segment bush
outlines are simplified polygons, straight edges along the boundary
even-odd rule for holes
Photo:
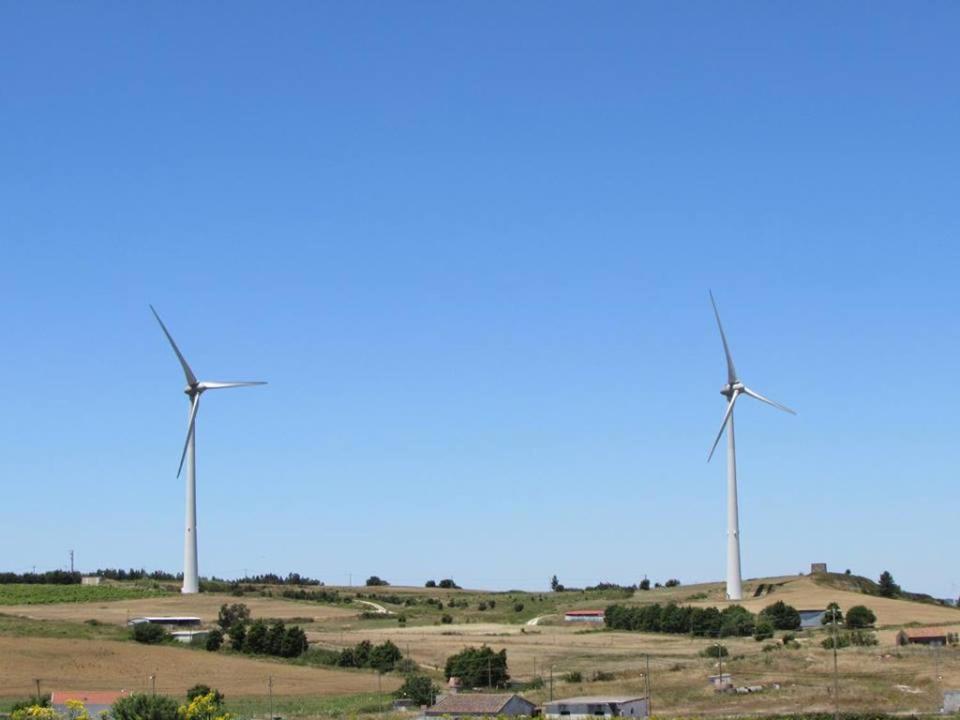
[[[568,683],[583,683],[583,678],[581,671],[570,671],[562,676],[562,680]]]
[[[836,646],[837,649],[848,647],[851,643],[849,634],[845,633],[841,633],[835,637],[831,636],[826,638],[821,642],[821,646],[826,649],[832,649]]]
[[[426,589],[427,588],[435,588],[437,587],[437,583],[433,580],[428,580],[425,584]]]
[[[699,653],[700,657],[715,658],[720,658],[727,657],[729,653],[727,647],[721,644],[712,644],[702,649]]]
[[[844,622],[844,616],[838,604],[832,601],[827,607],[823,616],[821,619],[821,624],[825,626],[833,624],[835,622],[839,624]]]
[[[639,583],[639,589],[643,591],[649,591],[651,586],[650,579],[645,578]]]
[[[611,681],[615,679],[615,674],[611,672],[601,671],[598,670],[593,673],[592,680],[594,682],[604,682]]]
[[[242,623],[237,623],[231,627],[229,632],[231,648],[236,651],[242,651],[246,641],[246,626]]]
[[[365,585],[369,587],[382,586],[388,586],[389,583],[375,575],[369,577],[366,581]]]
[[[483,611],[487,610],[488,606],[486,602],[482,601],[478,603],[478,611]]]
[[[428,676],[420,674],[412,674],[407,676],[402,686],[396,691],[395,695],[400,698],[406,698],[411,700],[418,706],[428,706],[433,705],[439,689],[434,685]]]
[[[207,651],[216,652],[221,648],[224,640],[224,633],[219,629],[214,628],[208,633],[205,640],[205,648]]]
[[[441,623],[444,624],[452,624],[453,622],[453,618],[450,614],[446,613],[444,613],[441,617]]]
[[[192,701],[198,697],[206,696],[213,693],[213,701],[218,706],[222,705],[224,699],[224,695],[219,690],[211,688],[205,684],[197,684],[187,690],[186,697],[188,701]]]
[[[459,677],[464,687],[504,687],[510,678],[507,669],[507,655],[505,649],[497,653],[485,645],[480,648],[467,647],[461,652],[447,658],[444,671],[446,679],[453,677]]]
[[[878,645],[878,640],[875,633],[867,630],[859,630],[853,630],[849,633],[851,644],[857,646],[874,646]]]
[[[178,706],[175,700],[166,696],[136,693],[131,695],[119,698],[112,706],[110,714],[114,720],[178,720]]]
[[[763,609],[759,616],[766,619],[772,624],[775,629],[782,630],[795,630],[800,629],[801,623],[801,619],[798,611],[793,607],[781,601],[777,601]]]
[[[369,666],[383,673],[392,671],[398,661],[402,659],[402,654],[399,647],[388,640],[383,643],[372,648],[370,652],[368,662]]]
[[[250,617],[250,610],[244,603],[236,603],[234,604],[222,604],[219,611],[217,623],[221,629],[226,632],[237,623],[245,623],[249,621]]]
[[[876,617],[872,610],[865,606],[861,605],[857,605],[848,610],[845,623],[846,627],[852,629],[859,629],[873,626],[876,621]]]
[[[671,588],[680,586],[681,582],[677,579],[673,578],[674,579],[669,579],[664,583],[664,587]]]
[[[523,611],[525,606],[523,602],[518,601],[513,604],[513,608],[514,612],[518,612],[518,613]]]
[[[459,585],[451,578],[447,578],[441,580],[438,585],[440,588],[447,589],[461,589]]]
[[[134,625],[132,631],[132,636],[135,641],[146,644],[157,644],[165,642],[169,637],[163,626],[147,622],[141,622]]]

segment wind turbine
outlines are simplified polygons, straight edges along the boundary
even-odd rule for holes
[[[187,466],[186,481],[186,508],[184,550],[184,567],[182,593],[187,594],[197,593],[199,589],[198,560],[196,525],[196,476],[195,453],[195,427],[200,397],[206,390],[262,385],[267,383],[259,381],[223,382],[198,380],[155,309],[150,305],[151,310],[156,318],[174,351],[183,369],[187,384],[183,392],[188,396],[190,407],[187,434],[178,469],[177,478],[181,474],[185,461]]]
[[[708,456],[709,463],[726,428],[727,434],[727,568],[726,593],[729,600],[738,601],[742,599],[742,584],[740,558],[739,519],[733,410],[737,399],[740,395],[746,395],[786,412],[795,415],[795,411],[757,393],[744,385],[737,374],[729,347],[724,332],[715,300],[710,291],[710,297],[723,345],[727,367],[727,384],[719,391],[728,401],[722,424]]]

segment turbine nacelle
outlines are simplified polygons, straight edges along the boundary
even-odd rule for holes
[[[737,382],[735,383],[726,385],[720,390],[720,394],[728,398],[732,398],[733,394],[742,392],[746,389],[742,382]]]

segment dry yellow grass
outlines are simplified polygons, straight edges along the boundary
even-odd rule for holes
[[[264,695],[268,676],[273,676],[273,692],[279,695],[319,695],[376,692],[377,676],[367,672],[296,666],[286,663],[174,647],[150,646],[124,642],[0,637],[0,696],[26,696],[35,690],[34,678],[40,678],[42,687],[48,691],[52,689],[118,690],[144,691],[149,688],[149,675],[157,675],[157,692],[180,696],[193,685],[201,681],[233,697]],[[386,676],[382,679],[384,691],[396,689],[400,682],[395,678]]]
[[[4,606],[3,613],[43,620],[83,621],[93,619],[106,623],[123,624],[130,618],[147,615],[183,615],[200,617],[205,623],[212,623],[217,619],[220,606],[224,603],[242,602],[249,607],[253,616],[285,619],[301,617],[313,618],[314,622],[355,617],[358,610],[281,599],[252,597],[235,598],[227,595],[202,593],[194,595],[178,595],[122,601],[36,605]]]

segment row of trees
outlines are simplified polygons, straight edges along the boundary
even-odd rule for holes
[[[284,623],[278,620],[269,625],[260,618],[250,623],[238,622],[229,629],[230,642],[232,649],[249,654],[269,655],[288,658],[301,656],[309,647],[305,632],[298,626],[286,627]]]
[[[740,605],[732,605],[721,611],[715,607],[705,608],[697,608],[670,603],[665,605],[655,604],[633,607],[612,604],[605,609],[605,624],[610,629],[697,635],[706,637],[722,635],[729,636],[748,636],[754,633],[756,622],[755,616]]]
[[[602,582],[595,585],[582,588],[587,591],[609,591],[614,590],[634,592],[637,590],[647,591],[651,589],[651,583],[649,579],[645,578],[637,585],[624,586],[616,583]],[[550,582],[551,590],[555,592],[564,592],[578,590],[575,588],[568,588],[559,582],[557,575],[553,575]],[[656,588],[666,587],[669,588],[680,586],[682,582],[674,577],[662,584],[659,582],[655,583]]]
[[[459,585],[451,578],[447,578],[439,581],[439,583],[433,580],[428,580],[425,584],[425,588],[437,588],[437,587],[445,589],[461,589]]]
[[[131,568],[126,570],[122,569],[107,568],[105,569],[98,569],[94,574],[103,578],[118,581],[153,580],[158,581],[173,581],[182,580],[182,573],[176,574],[169,573],[161,570],[148,571],[142,568],[140,569]]]
[[[22,573],[4,572],[0,573],[0,584],[56,584],[60,585],[77,584],[81,583],[81,574],[78,572],[72,572],[61,570],[52,570],[54,571]]]
[[[234,716],[223,709],[223,694],[204,685],[196,685],[188,691],[186,702],[180,705],[174,698],[162,695],[137,693],[119,698],[112,706],[109,715],[114,720],[234,720]],[[45,702],[39,700],[19,705],[11,714],[11,720],[63,720],[65,719]],[[66,720],[91,720],[89,713],[80,701],[67,701],[68,711]]]
[[[346,648],[339,652],[335,664],[341,667],[371,668],[383,673],[392,671],[403,658],[402,653],[397,645],[388,640],[375,646],[369,640],[363,640],[352,648]]]

